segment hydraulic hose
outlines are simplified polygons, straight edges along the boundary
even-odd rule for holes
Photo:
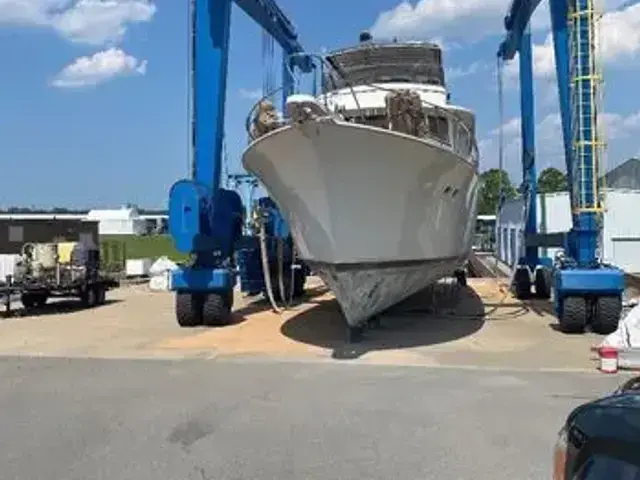
[[[275,313],[282,313],[275,300],[273,293],[273,289],[271,281],[271,277],[268,259],[266,236],[266,227],[263,212],[259,216],[259,235],[261,256],[263,275],[267,296],[272,308]]]
[[[282,239],[278,237],[277,242],[277,250],[278,272],[278,277],[280,296],[284,305],[285,310],[289,308],[292,295],[286,295],[292,292],[286,292],[284,280],[284,243]]]

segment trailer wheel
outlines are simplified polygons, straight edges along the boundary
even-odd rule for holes
[[[106,302],[106,289],[102,286],[97,286],[95,287],[96,299],[96,304],[99,305],[104,305]]]
[[[204,298],[202,314],[203,322],[205,326],[224,326],[230,324],[232,320],[228,297],[228,293],[223,294],[215,293],[208,293]]]
[[[23,306],[27,310],[35,308],[37,305],[37,295],[32,293],[22,293],[20,299]]]
[[[551,298],[552,271],[547,267],[542,266],[536,270],[534,284],[535,282],[535,288],[536,296],[541,299],[547,299]]]
[[[595,306],[594,316],[591,323],[591,328],[595,333],[600,334],[607,335],[617,330],[622,312],[622,303],[620,297],[616,296],[601,296],[596,299]]]
[[[38,293],[36,299],[36,306],[37,308],[44,307],[47,303],[49,296],[47,293]]]
[[[571,333],[575,334],[579,333],[583,333],[587,323],[587,316],[588,312],[587,307],[587,303],[583,297],[575,296],[568,296],[563,299],[559,320],[561,330],[565,333]]]
[[[200,326],[202,322],[203,304],[201,295],[196,293],[182,292],[177,292],[175,299],[176,299],[175,308],[176,318],[179,326],[186,328]]]
[[[92,287],[87,287],[83,292],[81,296],[81,301],[85,308],[92,308],[97,305],[97,300],[96,289]]]

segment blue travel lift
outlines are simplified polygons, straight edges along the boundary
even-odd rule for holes
[[[540,0],[514,0],[505,19],[506,36],[498,51],[499,61],[511,61],[519,51],[521,120],[522,125],[523,196],[525,200],[525,254],[514,273],[514,287],[517,298],[530,298],[533,282],[537,297],[548,298],[553,294],[555,311],[562,330],[569,333],[581,333],[588,325],[597,333],[610,333],[617,328],[622,309],[622,295],[624,288],[624,274],[621,269],[602,263],[598,256],[598,241],[602,227],[602,206],[598,182],[600,141],[598,137],[596,96],[599,79],[595,68],[594,35],[595,14],[592,7],[592,0],[549,0],[552,26],[563,137],[572,216],[572,227],[569,232],[560,236],[538,234],[536,230],[536,193],[534,97],[532,63],[532,44],[529,21]],[[559,246],[564,248],[565,255],[554,260],[537,256],[540,246]]]
[[[172,290],[176,292],[176,317],[180,326],[223,325],[230,323],[234,289],[239,269],[242,290],[254,294],[264,291],[269,275],[264,275],[260,255],[260,239],[246,229],[243,203],[238,191],[221,187],[224,121],[232,0],[191,0],[192,49],[191,54],[192,136],[192,178],[177,181],[171,188],[169,198],[169,231],[178,250],[190,254],[190,261],[173,273],[171,281]],[[307,57],[292,55],[303,51],[294,28],[273,0],[235,0],[236,4],[278,42],[283,49],[283,99],[293,92],[294,80],[292,74],[294,67],[305,73],[312,72],[313,66]],[[301,269],[293,270],[293,245],[287,225],[271,198],[261,198],[256,203],[266,236],[262,244],[267,246],[267,262],[273,266],[278,249],[281,271],[295,271],[294,292],[301,295],[307,270]]]

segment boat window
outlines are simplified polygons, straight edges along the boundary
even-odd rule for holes
[[[443,141],[449,143],[449,128],[448,121],[446,117],[442,116],[428,115],[428,125],[430,134]]]
[[[471,149],[470,136],[468,131],[462,124],[458,123],[456,130],[456,146],[455,148],[456,152],[464,156],[468,155]]]
[[[358,115],[351,118],[355,123],[367,125],[379,128],[388,129],[389,127],[389,122],[388,117],[384,114],[374,114],[366,115],[366,113],[364,119]]]

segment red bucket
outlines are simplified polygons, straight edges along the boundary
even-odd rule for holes
[[[618,351],[616,348],[608,346],[604,346],[599,348],[600,366],[600,370],[604,373],[617,373],[618,369]]]

